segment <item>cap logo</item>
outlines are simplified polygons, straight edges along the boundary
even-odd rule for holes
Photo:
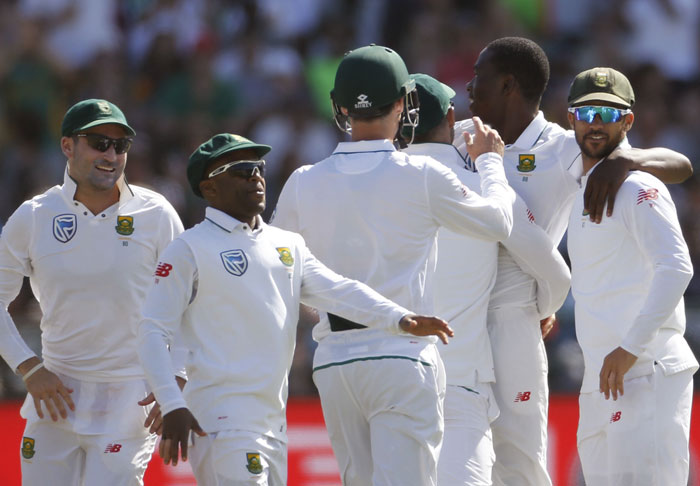
[[[358,101],[354,106],[354,108],[358,109],[363,108],[369,108],[372,106],[372,102],[368,100],[368,96],[365,94],[361,94],[357,96]]]
[[[608,84],[608,73],[606,72],[596,72],[594,78],[594,84],[599,87],[606,87]]]
[[[233,139],[237,142],[247,142],[248,140],[243,137],[239,135],[234,134],[230,134]]]
[[[111,114],[112,110],[110,106],[107,102],[103,101],[99,101],[96,103],[100,111],[105,114]]]

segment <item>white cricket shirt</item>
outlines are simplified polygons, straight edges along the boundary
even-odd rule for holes
[[[42,312],[41,326],[43,359],[50,369],[80,380],[106,382],[143,378],[143,372],[136,354],[136,328],[140,315],[140,308],[160,253],[183,228],[174,208],[160,195],[147,189],[120,182],[120,201],[95,216],[80,202],[73,200],[77,185],[65,172],[63,185],[54,187],[22,204],[6,222],[0,240],[0,353],[12,369],[34,355],[21,338],[7,310],[20,290],[24,276],[28,276]]]
[[[448,384],[467,386],[472,386],[479,382],[490,382],[495,380],[489,338],[486,326],[490,298],[508,299],[509,289],[504,289],[497,295],[492,293],[496,277],[497,262],[500,254],[498,243],[458,234],[445,228],[440,228],[438,235],[437,265],[435,275],[435,313],[448,321],[456,332],[447,347],[440,347],[440,352],[446,367]],[[533,306],[539,304],[543,312],[551,314],[561,305],[568,292],[570,276],[567,265],[544,231],[535,224],[528,209],[521,198],[517,197],[514,204],[512,233],[503,242],[513,253],[521,270],[515,277],[515,282],[525,278],[531,290],[530,301]],[[429,155],[453,170],[462,183],[475,192],[480,192],[479,175],[466,169],[464,160],[453,145],[432,143],[411,144],[403,151],[409,154]]]
[[[301,233],[316,256],[336,272],[366,283],[383,295],[419,314],[429,315],[433,314],[433,276],[435,265],[435,243],[438,229],[442,226],[456,232],[494,242],[509,235],[512,225],[512,203],[514,196],[505,179],[500,156],[494,153],[484,154],[475,161],[480,171],[482,197],[462,184],[450,169],[430,157],[413,156],[397,151],[389,140],[341,142],[330,157],[314,165],[299,168],[288,179],[280,196],[274,218],[274,224]],[[380,331],[362,329],[333,333],[347,340],[354,336],[366,341],[365,333],[377,333],[377,338],[381,339]],[[321,341],[332,333],[325,315],[314,329],[314,339]],[[377,351],[367,350],[358,350],[357,355],[374,355]],[[317,350],[315,366],[322,365]]]
[[[524,201],[529,212],[528,217],[540,226],[550,237],[552,244],[545,247],[547,252],[552,248],[558,254],[556,248],[565,232],[574,195],[579,187],[578,180],[582,172],[582,162],[573,131],[565,130],[555,123],[547,122],[541,111],[533,120],[513,144],[505,145],[504,168],[509,184]],[[536,241],[520,240],[514,237],[506,243],[507,252],[501,247],[499,253],[498,274],[490,305],[491,309],[510,307],[532,307],[536,289],[531,278],[525,275],[522,266],[532,259],[532,254],[536,251]],[[544,300],[539,301],[538,314],[545,317],[558,309],[563,302],[568,291],[568,284],[564,282],[564,288],[558,284],[550,289],[554,294],[547,304]],[[463,132],[474,132],[472,119],[456,122],[454,144],[463,155],[467,155]],[[540,282],[562,282],[564,270],[550,267],[553,271]],[[551,254],[561,265],[560,255]]]
[[[222,212],[209,207],[204,221],[183,233],[163,253],[143,308],[143,318],[139,327],[140,355],[146,374],[164,414],[178,408],[188,407],[206,432],[230,429],[248,430],[286,441],[285,409],[287,396],[287,379],[294,351],[300,302],[394,334],[399,332],[399,320],[410,311],[387,300],[363,284],[337,275],[314,258],[300,235],[267,225],[259,218],[256,230]],[[166,345],[179,328],[189,351],[186,367],[188,378],[183,397],[166,365],[169,359]]]
[[[568,238],[568,248],[572,264],[572,289],[575,300],[576,334],[584,356],[585,370],[581,393],[599,390],[599,374],[605,356],[619,345],[639,358],[624,378],[629,379],[652,373],[655,361],[667,375],[695,367],[698,363],[683,336],[685,329],[685,315],[682,296],[692,276],[692,268],[687,247],[682,235],[674,204],[665,185],[650,174],[635,171],[630,173],[617,194],[614,214],[598,224],[592,223],[583,208],[583,194],[587,177],[583,177],[570,216]]]

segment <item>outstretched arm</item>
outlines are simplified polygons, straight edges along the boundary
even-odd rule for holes
[[[630,170],[640,170],[650,173],[666,184],[681,183],[690,177],[693,172],[692,166],[688,158],[682,154],[666,148],[659,148],[641,149],[626,147],[618,147],[589,175],[584,195],[584,202],[585,208],[590,214],[590,220],[598,223],[602,220],[603,212],[607,201],[607,210],[606,214],[609,218],[613,213],[615,198],[620,187],[626,178]]]

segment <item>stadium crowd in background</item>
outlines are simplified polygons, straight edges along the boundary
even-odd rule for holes
[[[192,195],[185,176],[186,156],[213,132],[239,133],[275,148],[266,159],[268,205],[263,217],[267,221],[287,176],[299,166],[323,159],[344,137],[332,124],[329,94],[337,65],[346,50],[373,42],[399,51],[411,72],[429,73],[455,89],[456,119],[469,117],[465,84],[473,77],[473,65],[482,47],[497,37],[516,35],[531,38],[543,47],[551,62],[551,78],[541,106],[547,118],[566,127],[566,99],[571,80],[577,72],[595,65],[610,65],[627,73],[640,101],[634,106],[635,128],[628,138],[634,147],[666,146],[687,155],[695,166],[696,175],[682,185],[670,186],[694,264],[700,263],[700,145],[696,140],[700,121],[700,4],[695,0],[592,0],[584,3],[573,0],[238,0],[101,0],[10,0],[0,3],[0,227],[21,202],[61,181],[66,164],[58,142],[60,121],[67,108],[82,98],[107,98],[119,104],[140,136],[129,153],[128,180],[163,193],[176,209],[188,229],[204,215],[204,203]],[[558,313],[560,324],[547,343],[550,362],[551,391],[578,391],[584,367],[574,333],[572,299]],[[304,309],[289,394],[316,394],[310,373],[313,345],[310,330],[317,316]],[[38,308],[27,285],[10,309],[25,339],[39,351]],[[687,290],[688,322],[687,339],[698,354],[700,335],[694,324],[700,319],[700,277],[695,277]],[[0,381],[0,397],[19,398],[25,394],[22,381],[3,365]]]

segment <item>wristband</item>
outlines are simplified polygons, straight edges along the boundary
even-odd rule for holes
[[[43,362],[40,362],[32,368],[26,373],[21,377],[26,384],[26,380],[39,370],[40,368],[44,367],[44,366]]]

